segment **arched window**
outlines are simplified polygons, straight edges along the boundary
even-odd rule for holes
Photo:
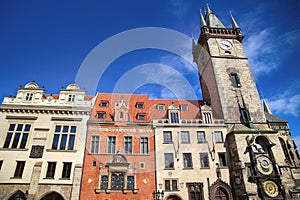
[[[281,138],[279,138],[281,145],[283,151],[285,156],[285,162],[288,164],[292,164],[289,156],[287,148],[285,144],[285,141]]]
[[[26,200],[27,199],[25,195],[22,191],[19,190],[15,192],[8,200]]]
[[[64,200],[64,199],[59,193],[55,192],[52,192],[48,194],[41,198],[41,200]]]

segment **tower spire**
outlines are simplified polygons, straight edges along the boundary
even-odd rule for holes
[[[208,27],[211,28],[225,28],[225,27],[222,23],[216,16],[212,10],[210,8],[208,4],[206,4],[207,8],[207,11],[205,17],[205,21]]]
[[[266,101],[265,100],[264,98],[263,101],[263,107],[264,111],[270,114],[272,114],[272,113]]]
[[[200,15],[201,25],[201,29],[203,27],[207,27],[207,25],[202,13],[202,11],[200,8]]]
[[[232,23],[232,28],[235,29],[240,29],[240,28],[237,23],[232,14],[230,10],[230,14]]]

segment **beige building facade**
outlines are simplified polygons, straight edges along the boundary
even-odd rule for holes
[[[59,95],[44,94],[45,89],[39,87],[35,82],[31,82],[19,88],[16,97],[5,97],[0,108],[0,142],[0,160],[1,164],[0,179],[0,199],[79,199],[79,195],[86,135],[86,123],[89,117],[92,102],[92,98],[85,96],[85,90],[80,89],[76,83],[68,85],[65,89],[61,89]]]

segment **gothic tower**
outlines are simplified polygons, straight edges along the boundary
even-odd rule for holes
[[[203,98],[210,105],[215,116],[220,119],[224,119],[227,126],[227,133],[224,145],[226,147],[230,182],[234,195],[234,199],[293,199],[293,195],[298,192],[296,183],[298,178],[294,175],[299,172],[294,170],[299,166],[299,160],[298,158],[291,162],[291,157],[295,158],[296,156],[289,154],[286,145],[292,143],[290,133],[286,122],[263,110],[261,102],[247,58],[242,43],[244,37],[239,26],[231,14],[232,27],[227,29],[216,16],[212,10],[207,6],[207,10],[204,17],[200,12],[201,29],[201,33],[197,43],[193,41],[193,60],[197,63],[199,72]],[[276,127],[271,125],[276,123]]]

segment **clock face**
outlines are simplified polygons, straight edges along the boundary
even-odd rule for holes
[[[274,197],[278,196],[279,193],[277,184],[275,182],[271,181],[264,181],[266,182],[262,182],[264,183],[262,184],[264,192],[270,197]]]
[[[272,173],[273,169],[272,163],[270,159],[268,157],[264,156],[261,156],[257,157],[257,168],[259,172],[265,175],[268,175]]]
[[[232,48],[232,44],[228,41],[226,40],[222,40],[219,44],[222,49],[226,50],[230,50]]]

